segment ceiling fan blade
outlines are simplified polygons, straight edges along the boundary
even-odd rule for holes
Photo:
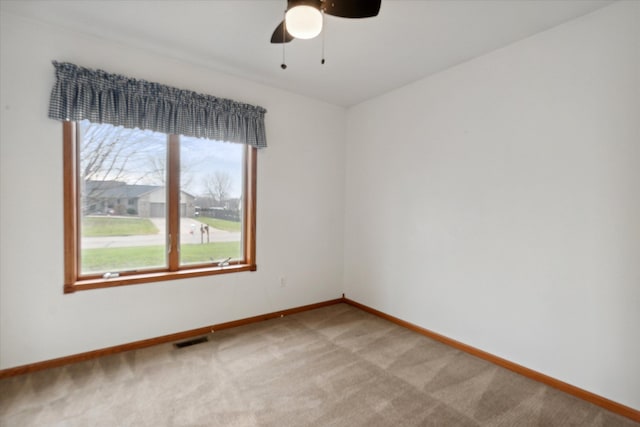
[[[381,0],[325,0],[323,4],[324,9],[327,14],[340,17],[349,18],[362,18],[373,17],[378,15],[381,3]]]
[[[295,38],[289,34],[285,29],[285,23],[283,20],[274,31],[271,37],[271,43],[287,43],[293,40]]]

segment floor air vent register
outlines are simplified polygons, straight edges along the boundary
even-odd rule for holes
[[[200,338],[196,338],[180,342],[174,343],[173,346],[178,349],[179,349],[195,345],[206,342],[208,341],[207,337],[198,337]]]

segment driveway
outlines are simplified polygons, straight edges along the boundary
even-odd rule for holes
[[[125,236],[91,237],[82,238],[81,249],[135,246],[152,246],[165,244],[165,237],[161,231],[160,233],[153,235]],[[195,219],[189,218],[181,218],[180,227],[180,240],[182,244],[197,244],[201,243],[201,239],[200,226],[205,224]],[[215,229],[209,226],[209,242],[218,242],[241,241],[241,232],[232,232]],[[166,230],[166,222],[165,218],[149,218],[160,231]],[[203,242],[207,244],[207,236],[205,232]]]

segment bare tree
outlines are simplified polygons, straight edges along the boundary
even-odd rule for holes
[[[232,188],[232,177],[227,171],[217,171],[216,172],[205,177],[203,184],[209,196],[215,200],[219,205],[223,205],[228,198],[228,196]]]
[[[163,153],[151,153],[147,158],[147,169],[149,173],[149,183],[153,185],[159,185],[164,186],[166,182],[166,156],[163,155]]]
[[[166,135],[156,132],[125,128],[104,124],[90,123],[85,121],[80,123],[80,167],[83,202],[85,211],[89,211],[115,207],[110,205],[126,203],[118,200],[130,198],[130,186],[138,184],[165,186],[167,178],[167,144]],[[185,158],[180,167],[180,187],[188,192],[194,176],[193,159]],[[219,182],[216,186],[218,195],[227,195],[230,185],[222,186]],[[127,209],[124,204],[121,209]]]
[[[83,202],[85,210],[115,188],[127,184],[136,184],[153,180],[154,168],[150,171],[143,164],[141,160],[149,156],[153,153],[163,152],[165,143],[159,141],[148,132],[109,125],[85,122],[81,122],[80,127],[80,168]]]
[[[108,126],[90,123],[89,125],[83,127],[84,132],[81,137],[80,157],[81,175],[83,181],[93,180],[100,181],[110,180],[115,181],[119,180],[125,172],[130,157],[128,151],[129,145],[122,142],[129,140],[134,130],[120,127]]]
[[[145,182],[152,185],[159,185],[164,186],[166,183],[167,174],[166,167],[166,157],[164,152],[154,152],[148,154],[145,168],[147,175],[145,178]],[[193,175],[191,171],[191,166],[181,161],[180,168],[180,187],[187,192],[193,180]]]

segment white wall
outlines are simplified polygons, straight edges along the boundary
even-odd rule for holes
[[[640,1],[619,3],[359,105],[348,110],[346,218],[345,223],[345,289],[347,297],[429,329],[624,404],[640,409],[640,130]]]
[[[1,19],[0,180],[0,369],[111,346],[340,297],[342,290],[345,118],[344,109],[125,46],[47,26],[4,13]],[[53,59],[109,71],[262,106],[267,109],[266,124],[269,147],[258,154],[257,272],[252,272],[63,294],[62,124],[47,118],[48,100],[54,78]],[[280,288],[280,275],[288,277],[286,288]]]

